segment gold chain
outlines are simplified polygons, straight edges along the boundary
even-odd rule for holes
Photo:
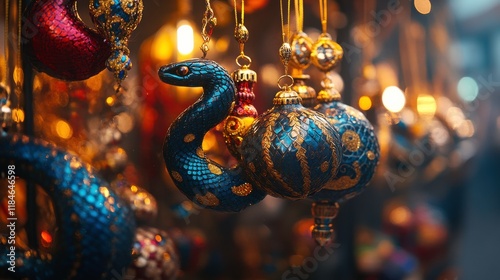
[[[319,0],[320,14],[322,26],[322,32],[325,33],[327,32],[327,19],[328,15],[327,0]]]
[[[295,0],[295,4],[296,22],[296,29],[297,33],[302,32],[303,30],[304,11],[303,0]]]
[[[212,33],[214,28],[217,24],[217,21],[210,3],[210,0],[205,0],[206,9],[202,22],[202,36],[203,42],[201,48],[201,49],[203,53],[203,58],[205,58],[209,50],[209,46],[208,45],[210,41]]]
[[[243,25],[244,25],[244,16],[245,12],[244,9],[245,3],[244,5],[244,0],[241,0],[241,20],[240,24]],[[238,26],[238,21],[237,4],[237,0],[234,0],[234,4],[235,20],[236,26]]]
[[[290,20],[291,2],[291,0],[288,0],[287,10],[287,14],[286,23],[285,20],[283,12],[283,0],[280,0],[280,4],[281,20],[282,29],[283,43],[285,43],[289,42],[290,36],[290,28],[289,24]]]

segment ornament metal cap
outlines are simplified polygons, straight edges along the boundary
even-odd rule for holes
[[[231,74],[232,78],[236,83],[241,82],[257,82],[257,74],[256,72],[252,70],[247,68],[248,67],[242,66],[244,67],[236,70]]]
[[[287,87],[280,91],[279,91],[275,96],[273,100],[273,105],[282,105],[297,104],[301,104],[302,100],[302,99],[297,92],[288,87]]]

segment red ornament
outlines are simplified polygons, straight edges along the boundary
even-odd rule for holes
[[[105,63],[111,52],[109,45],[101,35],[85,25],[78,15],[76,8],[76,0],[38,0],[32,2],[26,10],[23,20],[22,38],[25,51],[28,55],[32,64],[37,71],[44,72],[58,79],[73,81],[88,79],[105,69]]]

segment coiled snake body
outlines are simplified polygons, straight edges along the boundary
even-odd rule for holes
[[[166,166],[177,187],[191,200],[203,207],[223,211],[239,211],[262,200],[266,194],[249,183],[241,167],[237,166],[230,169],[226,168],[207,158],[201,148],[204,135],[228,116],[235,98],[235,86],[230,76],[223,68],[213,61],[202,59],[194,59],[183,62],[170,64],[159,69],[159,76],[162,81],[169,84],[180,86],[203,87],[204,92],[201,98],[182,113],[173,123],[168,130],[163,149],[163,153]]]
[[[97,176],[94,170],[75,156],[42,141],[18,135],[12,136],[0,136],[0,173],[5,174],[10,166],[15,166],[15,175],[40,185],[52,199],[58,225],[54,240],[55,246],[52,254],[38,253],[36,248],[24,250],[16,248],[15,273],[8,270],[10,258],[9,254],[12,244],[8,243],[6,238],[0,236],[0,277],[38,279],[111,279],[116,275],[121,275],[123,269],[127,268],[131,261],[131,250],[134,236],[135,224],[132,211],[117,195],[110,190],[108,184]]]

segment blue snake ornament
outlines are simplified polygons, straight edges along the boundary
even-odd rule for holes
[[[120,274],[131,262],[131,251],[134,239],[135,223],[132,211],[109,187],[107,183],[96,175],[95,171],[76,156],[40,140],[18,135],[0,137],[0,170],[4,175],[13,166],[16,175],[41,186],[52,199],[58,226],[54,240],[54,247],[50,248],[48,253],[40,252],[34,248],[25,250],[18,247],[15,251],[15,272],[7,270],[12,266],[10,254],[13,244],[11,239],[0,236],[0,277],[38,279],[112,279],[113,275]]]
[[[223,121],[230,113],[234,102],[236,89],[233,81],[225,69],[213,61],[202,59],[195,59],[167,65],[160,68],[159,77],[163,82],[178,86],[203,87],[204,92],[200,99],[184,111],[171,125],[166,136],[163,149],[164,160],[169,173],[177,187],[191,200],[201,206],[216,210],[236,212],[261,201],[267,194],[290,199],[304,198],[320,190],[329,179],[336,175],[341,154],[339,134],[323,115],[303,107],[297,94],[292,91],[284,90],[278,93],[273,102],[275,106],[263,114],[253,123],[245,134],[239,152],[238,165],[232,168],[226,168],[208,159],[201,148],[204,135],[207,131]]]

